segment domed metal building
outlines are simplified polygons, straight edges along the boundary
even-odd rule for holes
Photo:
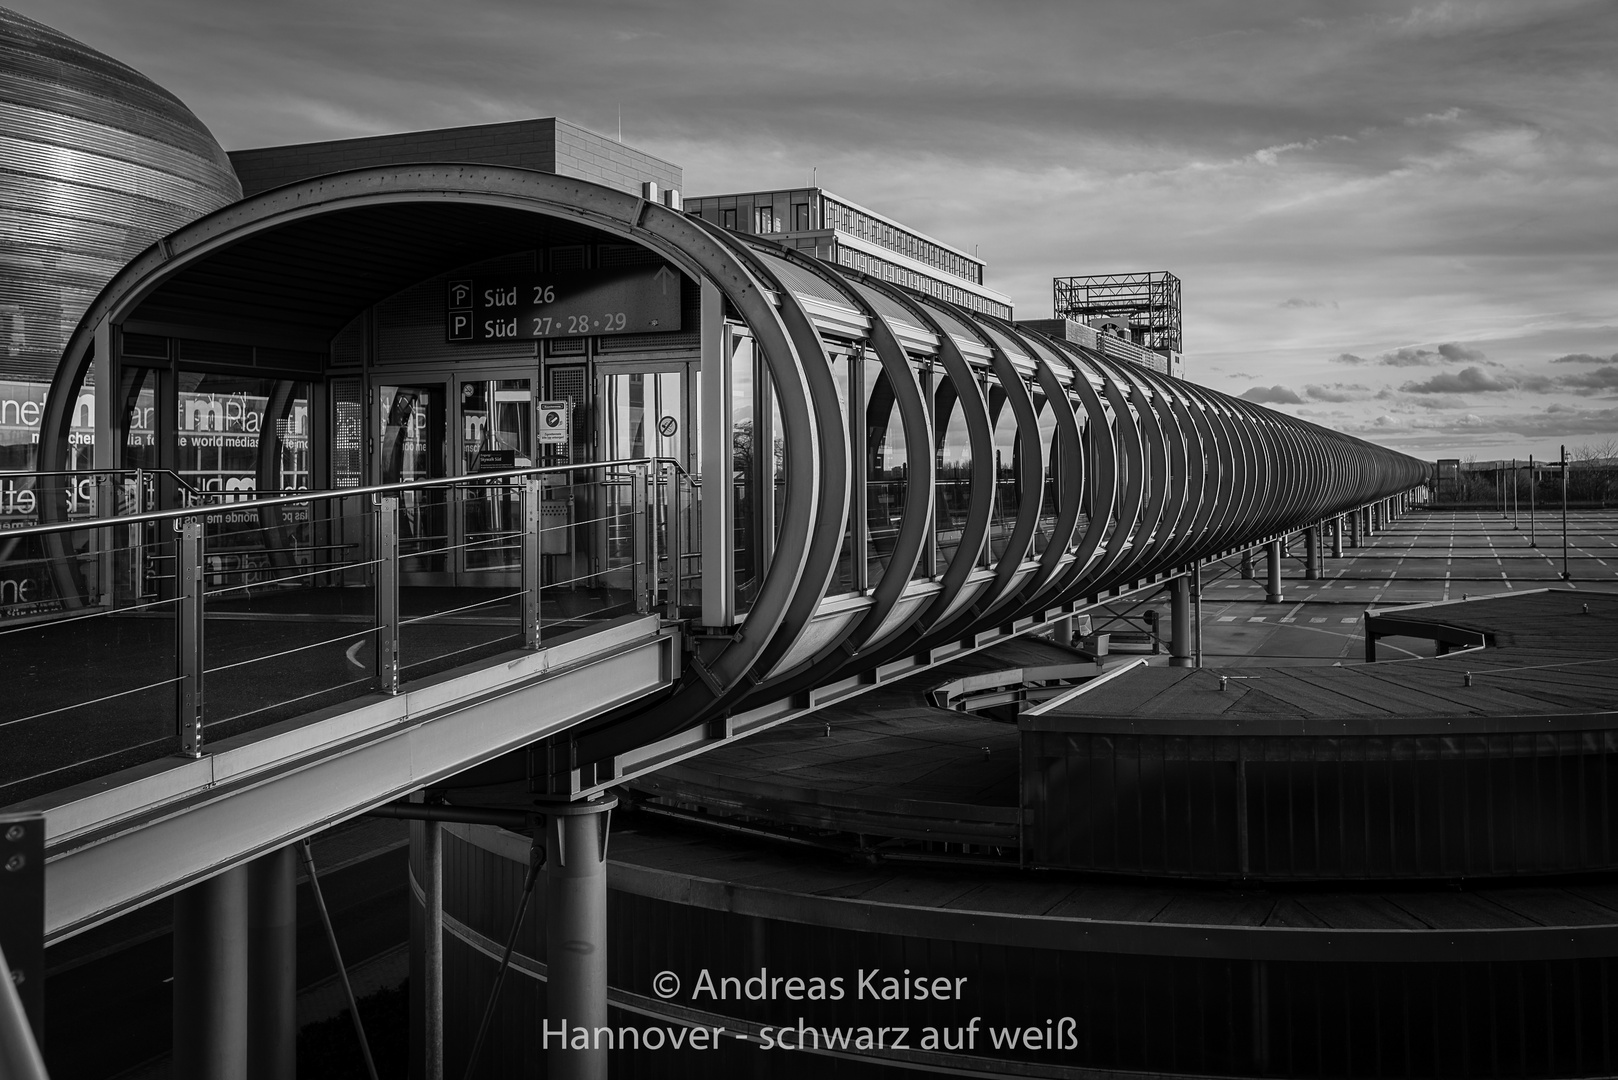
[[[32,425],[12,422],[36,412],[69,334],[90,302],[116,271],[158,238],[242,196],[227,156],[211,134],[177,97],[126,65],[32,19],[0,7],[0,378],[18,416],[0,416],[0,468],[32,466]]]

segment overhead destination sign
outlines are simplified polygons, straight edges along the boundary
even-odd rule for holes
[[[665,264],[492,279],[456,279],[446,283],[446,339],[452,344],[679,331],[682,275]]]

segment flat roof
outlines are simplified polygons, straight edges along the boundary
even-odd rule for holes
[[[754,198],[766,195],[772,196],[800,191],[811,192],[823,198],[830,199],[964,258],[980,266],[987,266],[983,259],[911,226],[905,224],[890,216],[870,209],[863,205],[822,187],[808,186],[769,189],[747,192],[723,192],[686,197],[686,203],[715,198]]]

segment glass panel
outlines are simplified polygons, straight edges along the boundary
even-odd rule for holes
[[[445,477],[447,458],[446,392],[442,384],[423,386],[379,386],[381,424],[379,483],[390,484]],[[445,557],[449,541],[444,489],[440,488],[401,491],[398,534],[401,573],[440,572],[448,569]]]
[[[770,469],[773,494],[772,503],[772,516],[766,541],[770,551],[774,551],[775,539],[780,535],[786,502],[787,482],[786,443],[777,395],[773,392],[773,384],[766,374],[761,373],[760,384],[762,390],[768,396],[770,421],[768,431],[771,447],[770,457],[766,467]],[[768,565],[767,557],[763,562]]]
[[[958,400],[954,383],[947,375],[939,374],[934,413],[937,444],[937,481],[935,520],[935,543],[938,570],[941,574],[955,556],[970,509],[971,497],[972,452],[968,425]]]
[[[646,456],[649,412],[656,409],[654,377],[642,372],[605,374],[601,379],[603,460],[618,460]],[[613,585],[624,588],[629,582],[628,568],[633,557],[632,492],[628,477],[602,474],[601,495],[597,526],[604,543],[604,570],[623,570],[622,574],[608,576]]]
[[[3,726],[0,737],[0,805],[7,805],[120,769],[161,758],[176,751],[174,673],[176,632],[172,601],[144,604],[140,617],[125,617],[129,608],[61,610],[60,592],[53,591],[45,601],[27,591],[17,592],[12,564],[7,560],[1,593],[8,609],[0,609],[0,653],[8,667]],[[66,533],[61,546],[68,558],[67,573],[88,589],[101,561],[88,556],[100,542],[87,531]],[[134,529],[108,529],[112,542],[104,550],[114,566],[127,564],[131,556],[125,544]],[[58,618],[14,623],[10,616],[40,614],[58,610]],[[24,559],[16,570],[29,571],[34,564]]]
[[[1011,537],[1020,507],[1020,490],[1017,479],[1019,440],[1015,412],[1006,394],[996,382],[990,381],[986,387],[994,427],[995,481],[995,496],[988,543],[983,554],[985,567],[994,567],[1004,553]]]
[[[828,595],[853,592],[858,588],[854,573],[856,516],[852,501],[836,567],[828,589]],[[836,389],[839,415],[845,429],[851,432],[858,432],[850,406],[853,359],[846,352],[838,351],[831,354],[830,369]],[[857,485],[851,486],[851,500],[858,497]],[[849,444],[851,452],[854,445],[854,438],[850,437]]]
[[[759,587],[760,571],[757,548],[756,500],[753,493],[762,471],[756,460],[755,358],[752,338],[739,335],[736,340],[732,361],[732,466],[733,514],[736,609],[739,613],[747,610]]]
[[[460,412],[462,472],[466,475],[532,466],[532,398],[529,378],[469,381],[461,383]],[[463,490],[464,568],[469,572],[520,569],[520,536],[523,521],[523,485],[512,481],[492,480],[469,485]]]
[[[866,391],[865,418],[867,457],[867,479],[868,563],[869,585],[874,588],[884,576],[898,535],[906,497],[908,462],[902,422],[895,402],[894,389],[880,361],[868,355],[864,362]],[[925,560],[918,560],[918,571],[923,573]]]
[[[358,487],[363,483],[363,454],[364,442],[363,399],[360,380],[347,378],[330,380],[328,394],[331,407],[331,422],[332,432],[330,456],[331,487],[335,489]]]
[[[1055,525],[1059,503],[1057,498],[1056,441],[1056,414],[1042,395],[1034,394],[1034,401],[1039,423],[1039,446],[1044,448],[1044,467],[1042,473],[1042,491],[1039,516],[1031,552],[1034,556],[1041,554],[1049,544]]]
[[[245,501],[257,493],[265,495],[309,490],[308,383],[181,370],[176,381],[176,467],[182,504],[197,505]],[[283,571],[310,562],[312,539],[308,506],[290,506],[263,515],[251,510],[208,518],[206,568],[210,586],[224,588],[257,585],[285,576]]]

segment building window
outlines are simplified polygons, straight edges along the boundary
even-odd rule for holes
[[[773,206],[756,207],[755,214],[755,232],[759,234],[769,234],[777,231],[777,219],[773,218]]]
[[[720,218],[719,222],[723,228],[734,231],[736,228],[736,221],[737,217],[735,208],[728,208],[726,209],[721,209],[719,213]]]
[[[810,206],[806,202],[792,205],[792,227],[794,231],[808,231],[810,227]]]

